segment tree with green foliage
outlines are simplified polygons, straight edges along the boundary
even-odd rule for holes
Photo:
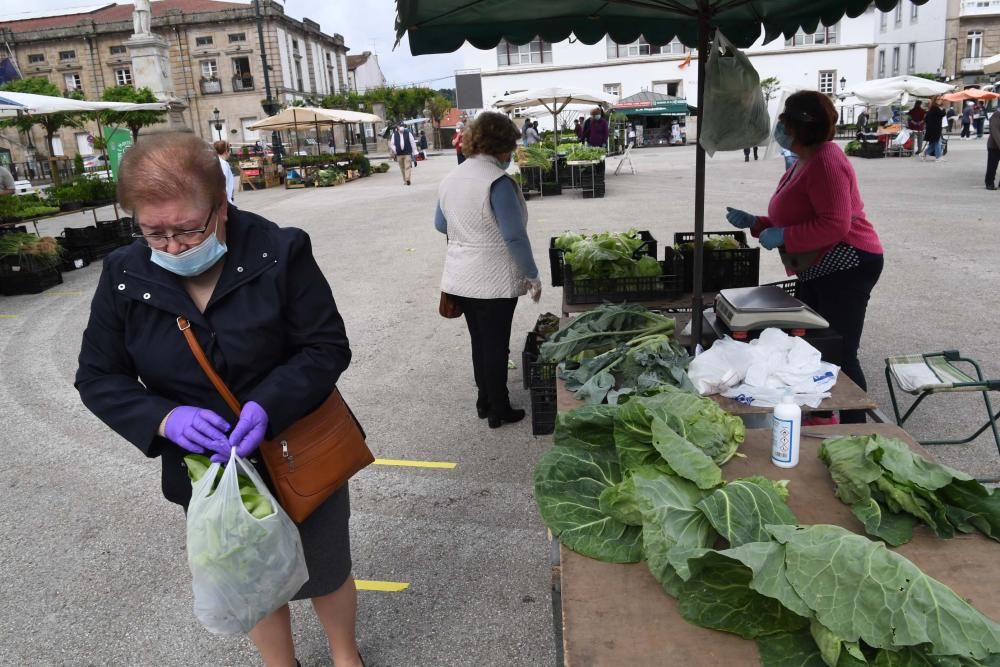
[[[452,88],[445,89],[437,89],[435,92],[449,101],[452,106],[453,107],[457,106],[457,96],[456,89]]]
[[[453,106],[452,102],[445,97],[439,94],[435,94],[427,100],[426,107],[430,112],[430,116],[433,122],[433,126],[435,129],[435,148],[441,148],[440,133],[440,124],[444,116]]]
[[[915,73],[911,75],[915,77],[922,78],[934,81],[941,81],[943,78],[935,73],[921,72],[923,73]]]
[[[760,84],[766,103],[768,103],[775,98],[781,87],[781,81],[776,77],[768,77],[760,81]]]
[[[133,142],[137,142],[140,130],[145,127],[151,126],[162,122],[165,112],[157,111],[131,111],[125,112],[103,111],[99,112],[102,123],[109,125],[127,127],[132,134]],[[130,85],[122,85],[105,89],[102,95],[102,101],[132,103],[141,104],[154,103],[158,101],[152,91],[147,87],[137,89]]]

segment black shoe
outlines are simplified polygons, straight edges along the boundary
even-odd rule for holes
[[[996,186],[989,184],[988,184],[985,186],[987,190],[995,190],[997,189]]]
[[[490,415],[488,418],[488,425],[492,430],[500,427],[505,423],[515,423],[521,421],[525,416],[525,411],[522,409],[517,409],[510,408],[506,412],[499,415]]]
[[[484,419],[488,417],[489,410],[487,406],[481,406],[477,405],[477,415],[479,419]]]

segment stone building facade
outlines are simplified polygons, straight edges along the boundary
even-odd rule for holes
[[[987,84],[996,78],[984,73],[983,61],[1000,53],[1000,0],[949,0],[945,57],[945,70],[950,82],[960,85]]]
[[[169,43],[169,64],[173,85],[173,96],[188,106],[183,113],[185,123],[204,139],[215,140],[221,136],[235,145],[269,141],[245,127],[266,116],[260,104],[266,97],[257,26],[256,3],[242,4],[209,0],[160,0],[152,2],[152,32]],[[132,83],[133,69],[127,42],[133,31],[132,4],[112,4],[93,11],[0,22],[0,43],[6,42],[23,77],[46,77],[61,90],[76,89],[96,101],[107,87]],[[270,0],[258,0],[272,96],[279,104],[286,105],[298,100],[318,99],[348,87],[347,48],[341,35],[324,33],[319,24],[307,18],[299,21],[285,15],[282,5]],[[62,130],[54,152],[69,156],[92,153],[87,136],[97,131],[96,124],[83,128]],[[9,148],[15,161],[26,159],[24,138],[7,129],[0,138],[0,148]],[[40,148],[46,145],[39,132],[32,142]],[[216,108],[222,131],[214,129]]]

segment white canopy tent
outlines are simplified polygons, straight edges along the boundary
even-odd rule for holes
[[[256,130],[268,130],[273,131],[294,130],[298,141],[298,129],[303,126],[313,126],[316,130],[318,139],[319,126],[331,126],[337,124],[347,124],[384,123],[383,119],[376,115],[368,113],[341,109],[331,109],[312,107],[298,107],[292,106],[284,109],[277,114],[249,125],[247,129]],[[361,136],[364,137],[364,129]],[[317,143],[317,152],[319,148]]]
[[[983,70],[985,74],[989,74],[1000,73],[1000,54],[984,59],[982,63]]]
[[[167,103],[161,102],[142,104],[138,104],[119,102],[102,102],[16,92],[10,91],[0,91],[0,116],[10,117],[20,115],[42,115],[54,113],[79,112],[89,112],[106,110],[115,111],[165,111],[169,108]]]
[[[927,98],[953,91],[955,86],[915,76],[898,76],[890,78],[872,80],[862,83],[849,93],[858,99],[863,103],[878,106],[885,106],[898,103],[902,105],[907,105],[911,97],[918,98]]]
[[[559,122],[565,125],[569,125],[573,119],[581,115],[586,117],[594,107],[594,104],[567,104],[557,115]],[[551,110],[544,106],[536,106],[520,112],[520,116],[531,118],[547,118],[552,116]]]

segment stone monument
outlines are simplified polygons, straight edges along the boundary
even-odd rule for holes
[[[162,125],[152,127],[144,132],[152,133],[176,131],[191,131],[184,121],[182,113],[186,108],[185,104],[175,96],[169,61],[169,43],[164,39],[151,31],[152,13],[150,0],[134,0],[133,27],[135,32],[126,42],[132,65],[133,86],[137,88],[149,87],[158,100],[169,103],[169,111]]]

